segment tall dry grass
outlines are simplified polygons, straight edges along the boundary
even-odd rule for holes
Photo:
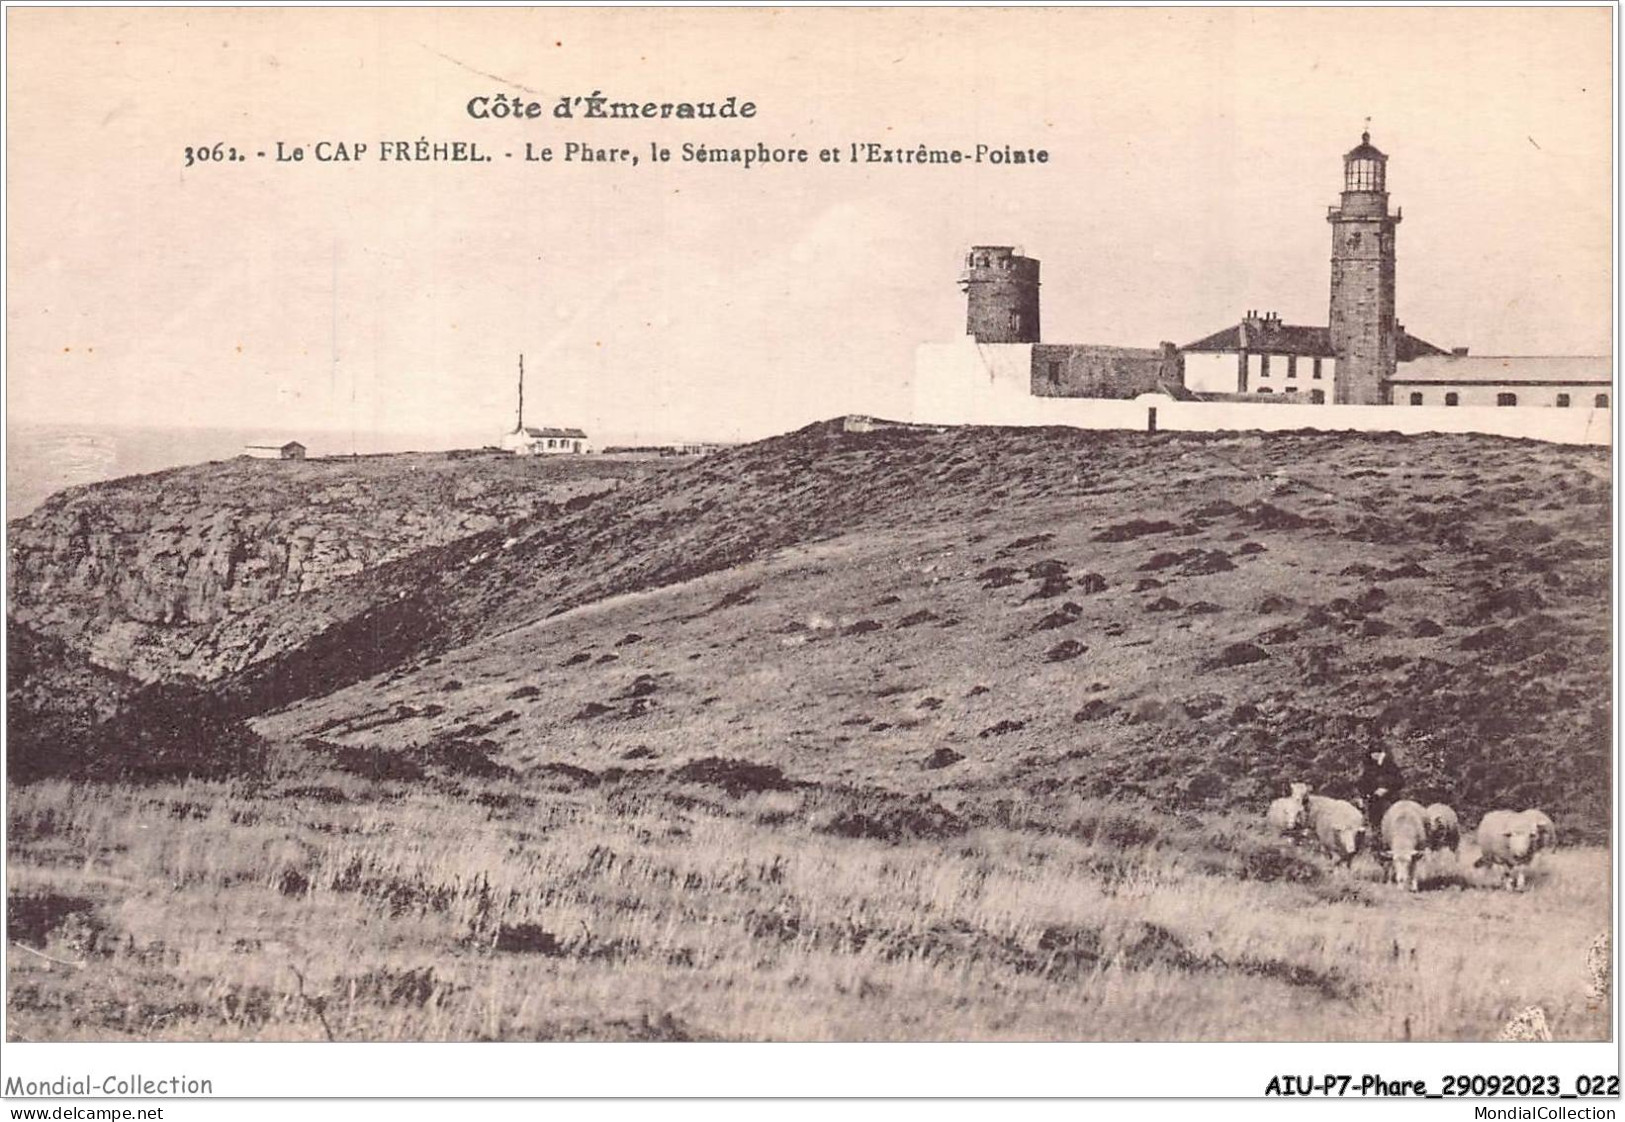
[[[828,831],[853,817],[845,794],[810,788],[738,794],[647,775],[578,791],[530,792],[513,780],[367,784],[332,773],[280,788],[196,782],[144,788],[43,782],[11,791],[11,937],[31,950],[10,955],[10,1026],[18,1039],[904,1039],[1223,1040],[1490,1039],[1516,1010],[1538,1003],[1562,1039],[1605,1037],[1608,1010],[1588,996],[1587,947],[1609,924],[1607,853],[1589,848],[1546,854],[1527,893],[1497,892],[1441,857],[1431,890],[1410,897],[1385,884],[1369,863],[1346,875],[1231,815],[1169,817],[1134,805],[1065,798],[941,837],[847,838]]]

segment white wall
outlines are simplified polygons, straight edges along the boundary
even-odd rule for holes
[[[1213,353],[1189,352],[1184,355],[1186,386],[1195,392],[1228,393],[1238,392],[1237,372],[1238,364],[1236,355],[1232,353]]]
[[[914,416],[905,419],[923,423],[1031,426],[1062,425],[1084,429],[1147,429],[1150,407],[1157,410],[1157,428],[1162,431],[1277,431],[1298,429],[1462,433],[1473,432],[1544,440],[1558,443],[1609,445],[1612,433],[1612,411],[1578,407],[1570,409],[1425,406],[1285,405],[1242,402],[1182,402],[1156,393],[1131,400],[1031,396],[1031,345],[980,345],[969,339],[960,342],[922,345],[917,349],[914,382]]]
[[[1518,407],[1555,407],[1557,394],[1566,393],[1570,396],[1570,408],[1591,409],[1597,393],[1606,393],[1612,403],[1612,388],[1593,385],[1518,385],[1513,383],[1491,386],[1442,385],[1410,385],[1397,381],[1392,386],[1395,404],[1408,405],[1412,393],[1422,393],[1423,406],[1444,406],[1446,393],[1457,393],[1459,406],[1496,406],[1499,392],[1510,392],[1516,394]]]
[[[1322,389],[1330,399],[1336,360],[1329,358],[1322,359],[1322,377],[1318,380],[1313,377],[1313,358],[1305,356],[1298,357],[1295,377],[1287,378],[1288,356],[1272,354],[1269,378],[1262,377],[1262,354],[1248,354],[1248,390],[1255,393],[1267,387],[1277,394],[1285,393],[1289,385],[1305,396],[1315,389]],[[1184,356],[1186,386],[1196,392],[1209,393],[1236,393],[1237,389],[1238,356],[1234,353],[1188,352]]]
[[[1135,403],[1156,406],[1159,431],[1276,431],[1308,428],[1326,431],[1388,431],[1406,433],[1479,433],[1544,440],[1557,443],[1607,445],[1611,443],[1612,411],[1586,408],[1555,409],[1535,408],[1351,405],[1308,405],[1286,406],[1245,403],[1200,403],[1178,402],[1155,395],[1142,395]]]

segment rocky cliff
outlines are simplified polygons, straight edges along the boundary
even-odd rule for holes
[[[633,461],[531,459],[416,454],[297,462],[237,460],[138,476],[62,492],[10,527],[10,620],[61,642],[96,665],[149,681],[178,676],[212,679],[293,646],[332,621],[318,615],[302,622],[288,604],[408,555],[533,518],[561,515],[658,467]]]

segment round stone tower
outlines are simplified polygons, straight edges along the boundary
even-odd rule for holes
[[[967,297],[967,333],[980,343],[1036,343],[1040,342],[1039,261],[1025,256],[1014,246],[974,246],[966,256],[966,265],[959,282]]]
[[[1328,220],[1333,226],[1329,328],[1331,346],[1335,354],[1334,401],[1341,404],[1386,404],[1391,400],[1390,383],[1397,366],[1398,332],[1395,308],[1395,230],[1402,216],[1388,213],[1385,154],[1371,145],[1368,131],[1362,135],[1361,144],[1344,155],[1344,186],[1340,205],[1329,209]]]

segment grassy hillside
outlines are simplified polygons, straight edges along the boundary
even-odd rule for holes
[[[195,706],[175,692],[143,692],[79,745],[128,744],[161,764],[117,782],[81,768],[11,790],[9,914],[32,952],[11,956],[11,1026],[25,1038],[1486,1039],[1524,1005],[1541,1004],[1559,1037],[1599,1039],[1609,1022],[1584,964],[1608,912],[1609,698],[1609,495],[1607,453],[1485,438],[1358,435],[1193,436],[980,429],[852,434],[822,424],[401,556],[280,604],[312,639],[220,679]],[[1453,802],[1469,823],[1491,806],[1545,806],[1573,847],[1542,857],[1529,894],[1496,893],[1465,858],[1431,857],[1421,895],[1398,894],[1363,857],[1350,875],[1262,830],[1262,805],[1294,778],[1346,792],[1365,743],[1391,744],[1419,797]],[[193,750],[231,749],[232,769],[188,780],[173,736],[190,707],[207,717]]]
[[[524,537],[415,597],[438,631],[421,657],[336,694],[304,700],[260,726],[275,739],[313,737],[396,750],[446,737],[487,739],[516,761],[599,768],[640,747],[664,757],[733,753],[801,775],[880,782],[918,792],[1013,784],[1025,794],[1148,795],[1177,806],[1254,805],[1295,776],[1338,794],[1370,740],[1393,744],[1422,797],[1443,797],[1472,813],[1504,801],[1561,805],[1572,828],[1597,841],[1606,836],[1608,733],[1608,492],[1601,453],[1473,438],[1327,437],[1203,438],[999,430],[851,435],[823,426],[727,455],[605,499],[565,525]]]

